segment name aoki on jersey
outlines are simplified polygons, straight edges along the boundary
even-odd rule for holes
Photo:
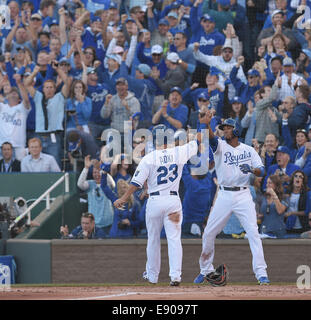
[[[251,152],[244,151],[242,154],[234,155],[229,151],[225,153],[224,152],[225,159],[224,163],[230,165],[234,165],[238,166],[241,163],[248,161],[251,157]]]
[[[162,165],[167,163],[175,161],[174,160],[174,159],[173,155],[163,155],[165,156],[160,156],[160,161]]]

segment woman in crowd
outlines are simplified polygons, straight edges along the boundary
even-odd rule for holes
[[[141,208],[139,204],[135,199],[133,194],[129,199],[127,203],[125,204],[123,209],[118,209],[114,208],[114,213],[112,226],[110,230],[110,237],[116,238],[117,237],[132,237],[138,234],[140,225],[139,214]],[[107,185],[107,174],[103,173],[101,180],[101,187],[105,194],[111,201],[112,203],[125,194],[129,187],[129,185],[124,179],[119,179],[117,183],[117,194],[110,189]]]
[[[288,201],[289,205],[287,212],[285,213],[287,233],[296,234],[300,234],[308,229],[308,215],[311,210],[311,193],[307,185],[308,183],[306,174],[301,170],[297,170],[292,174],[289,185],[286,191],[288,197]]]
[[[278,175],[271,175],[267,180],[267,185],[266,192],[262,200],[258,217],[262,219],[261,228],[261,233],[273,237],[284,237],[286,233],[286,227],[284,221],[284,214],[287,209],[288,205],[286,201],[285,201],[282,183]]]

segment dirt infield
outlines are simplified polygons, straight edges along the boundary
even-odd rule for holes
[[[249,285],[239,285],[229,284],[224,287],[213,287],[209,285],[203,285],[183,284],[178,287],[170,287],[164,284],[159,285],[115,286],[114,285],[102,286],[36,286],[32,287],[28,286],[12,286],[9,291],[0,292],[0,300],[162,300],[160,301],[169,300],[311,300],[311,289],[306,289],[300,290],[294,285],[271,285],[267,286]]]

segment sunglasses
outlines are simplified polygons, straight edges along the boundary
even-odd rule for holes
[[[298,129],[297,128],[296,133],[300,132],[307,133],[305,129]]]
[[[207,102],[209,100],[201,98],[197,101],[203,102]]]
[[[153,53],[152,56],[161,56],[161,54]]]
[[[93,55],[93,52],[87,51],[85,51],[84,54],[91,55]]]

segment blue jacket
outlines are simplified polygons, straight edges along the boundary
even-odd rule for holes
[[[104,84],[99,84],[99,83],[95,86],[88,85],[88,88],[87,95],[92,101],[92,113],[90,118],[90,122],[93,122],[99,124],[110,124],[110,118],[105,119],[101,118],[100,113],[101,109],[105,102],[105,98],[108,93],[110,93],[109,88]]]
[[[307,175],[308,179],[308,187],[311,188],[311,154],[309,154],[302,169],[303,172]],[[305,145],[298,150],[296,157],[296,159],[299,159],[303,154],[305,150]]]
[[[297,105],[296,105],[293,111],[288,118],[288,124],[290,128],[291,135],[294,139],[295,138],[297,129],[306,129],[307,125],[308,117],[311,116],[311,105],[309,104],[301,103]]]
[[[260,85],[255,86],[250,88],[249,84],[245,84],[239,79],[237,77],[238,67],[237,69],[235,65],[231,71],[230,75],[230,79],[233,85],[236,90],[236,96],[239,96],[242,101],[243,104],[246,105],[248,101],[252,100],[256,91],[260,89]]]
[[[186,105],[182,104],[181,104],[176,108],[172,108],[169,103],[167,109],[167,114],[176,120],[180,121],[182,123],[182,127],[185,128],[188,118],[188,108]],[[163,124],[169,129],[171,129],[175,131],[178,129],[176,128],[168,122],[169,121],[162,116],[161,115],[159,123],[162,124]]]
[[[89,235],[88,239],[102,239],[106,237],[103,230],[102,229],[95,226],[94,230],[90,236]],[[79,239],[83,239],[83,231],[82,226],[79,226],[75,228],[68,237],[70,238]]]
[[[216,29],[212,32],[208,34],[204,31],[203,27],[201,26],[198,14],[198,8],[196,7],[192,7],[190,11],[190,16],[192,36],[190,43],[199,42],[200,44],[200,51],[205,54],[208,55],[213,55],[213,50],[215,46],[221,46],[224,44],[225,40],[225,36]]]
[[[67,101],[66,106],[67,106],[66,110],[75,110],[77,114],[73,115],[68,114],[67,117],[67,129],[70,128],[77,128],[77,125],[83,126],[88,124],[92,111],[92,101],[88,96],[84,99],[86,100],[81,103],[74,99],[67,99]]]
[[[127,66],[123,60],[120,69],[120,76],[126,78],[128,82],[129,86],[129,91],[134,92],[135,96],[139,101],[141,106],[141,111],[143,115],[143,120],[147,120],[152,121],[152,107],[155,95],[157,88],[156,84],[152,78],[144,79],[138,79],[134,77],[129,75]]]

